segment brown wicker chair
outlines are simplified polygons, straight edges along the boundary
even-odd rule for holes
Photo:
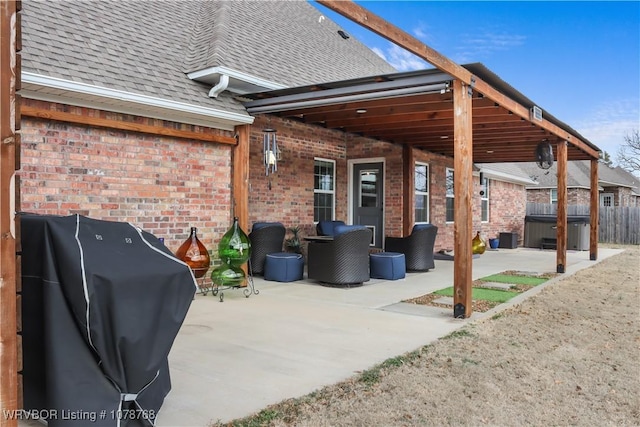
[[[385,242],[385,251],[390,252],[397,252],[405,254],[406,271],[428,271],[435,268],[434,255],[434,248],[438,227],[431,224],[416,224],[413,228],[411,235],[404,237],[386,237]]]
[[[308,278],[329,284],[342,285],[359,284],[370,280],[369,271],[369,245],[373,234],[369,228],[361,226],[338,225],[333,240],[324,242],[311,241],[308,246]]]
[[[267,254],[282,252],[284,239],[286,232],[284,225],[278,222],[258,222],[253,225],[251,233],[248,236],[251,242],[251,250],[250,261],[251,273],[260,275],[264,274],[264,265]]]

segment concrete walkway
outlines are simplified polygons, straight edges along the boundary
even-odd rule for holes
[[[489,316],[538,292],[541,288],[620,252],[620,250],[599,248],[599,261],[589,261],[588,251],[567,252],[567,265],[565,274],[523,294],[487,313],[476,313],[469,319],[454,319],[452,310],[401,303],[405,299],[419,296],[453,285],[453,261],[436,261],[436,268],[428,273],[409,273],[405,279],[394,281],[372,280],[363,286],[349,289],[337,289],[305,281],[288,283],[268,282],[256,277],[254,281],[259,294],[245,298],[241,290],[224,291],[224,303],[210,294],[196,296],[170,354],[170,365],[173,387],[162,408],[157,423],[158,427],[205,426],[214,421],[228,421],[249,415],[283,399],[301,396],[325,386],[344,380],[387,359],[416,349],[430,343],[475,320]],[[518,248],[489,251],[473,261],[473,279],[508,270],[535,272],[555,272],[556,252],[535,249]]]

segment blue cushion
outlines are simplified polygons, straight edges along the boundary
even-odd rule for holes
[[[323,235],[332,236],[336,235],[335,234],[335,227],[340,225],[344,225],[346,224],[342,221],[337,220],[335,221],[327,220],[319,221],[319,222],[317,226],[318,230],[320,230]]]
[[[252,230],[256,230],[269,226],[277,225],[283,227],[283,224],[279,222],[257,222],[253,224],[252,229]]]
[[[433,227],[433,224],[428,223],[425,223],[421,224],[415,224],[412,230],[412,234],[415,231],[423,229],[425,229]]]
[[[338,236],[338,235],[348,231],[364,229],[367,229],[367,227],[362,225],[336,225],[334,228],[334,236]]]
[[[370,254],[370,277],[375,278],[391,280],[395,280],[405,278],[406,268],[405,255],[401,253],[391,252],[383,252],[379,253],[374,253]]]
[[[264,274],[264,280],[283,282],[290,282],[303,279],[304,260],[301,254],[281,252],[277,253],[267,254],[265,259]]]

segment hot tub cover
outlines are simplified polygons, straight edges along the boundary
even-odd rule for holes
[[[557,223],[557,215],[526,215],[525,218],[525,222],[538,223]],[[571,215],[567,217],[567,223],[571,223],[590,224],[590,216],[586,215]]]
[[[128,223],[101,221],[77,215],[64,217],[21,214],[22,277],[24,406],[26,410],[38,409],[50,426],[151,426],[170,388],[168,354],[193,298],[197,283],[188,266],[176,258],[156,237]]]

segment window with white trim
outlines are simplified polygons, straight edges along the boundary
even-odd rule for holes
[[[485,178],[481,184],[481,222],[489,222],[489,179]]]
[[[415,192],[414,197],[414,207],[415,223],[429,223],[429,165],[421,163],[416,163],[414,173],[414,188]]]
[[[333,220],[335,213],[335,161],[331,160],[315,158],[314,161],[314,222],[325,220]]]
[[[454,222],[454,170],[447,167],[446,172],[445,180],[446,190],[446,222]]]
[[[553,204],[557,204],[558,199],[557,190],[558,189],[551,189],[550,192],[550,203]]]
[[[610,207],[614,206],[614,194],[612,193],[602,193],[600,196],[600,205],[604,207]]]

